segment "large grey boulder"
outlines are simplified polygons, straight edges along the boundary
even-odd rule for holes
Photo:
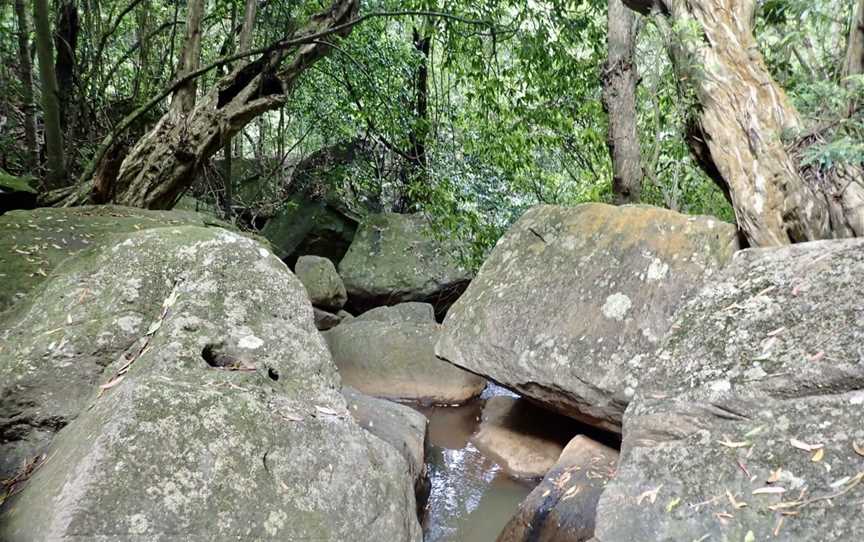
[[[578,435],[569,442],[554,465],[539,484],[520,505],[518,511],[505,527],[496,542],[585,542],[593,537],[597,504],[606,485],[615,473],[618,455],[616,450],[582,435]],[[650,539],[633,538],[630,542]]]
[[[471,280],[471,274],[459,263],[457,247],[451,242],[436,239],[426,219],[420,214],[411,215],[390,213],[368,215],[361,224],[348,251],[340,262],[338,268],[347,288],[350,305],[360,312],[382,305],[390,305],[407,301],[425,301],[434,305],[438,314],[442,316]]]
[[[376,321],[360,321],[356,319],[349,323],[340,325],[323,333],[343,382],[366,394],[387,399],[436,404],[461,404],[480,394],[485,386],[485,380],[435,357],[434,346],[439,334],[439,325],[435,323],[419,324],[409,322],[398,324]]]
[[[859,280],[864,272],[864,240],[814,242],[773,249],[746,250],[739,253],[727,270],[698,293],[679,313],[664,346],[649,360],[641,361],[640,391],[625,415],[622,459],[618,474],[603,495],[598,511],[597,539],[602,542],[642,540],[850,540],[864,530],[861,502],[864,497],[864,338],[864,291]]]
[[[330,312],[337,312],[343,307],[347,299],[346,289],[342,280],[339,276],[333,263],[329,259],[311,255],[299,257],[295,266],[295,275],[303,284],[313,305]]]
[[[372,434],[391,445],[402,454],[409,467],[410,474],[413,480],[420,509],[430,490],[426,473],[425,459],[428,442],[428,430],[429,420],[421,413],[407,406],[363,394],[352,388],[345,386],[342,391],[348,405],[348,409],[357,423]]]
[[[630,364],[634,357],[651,353],[670,326],[672,315],[710,275],[727,262],[738,245],[734,227],[711,218],[686,216],[666,210],[645,206],[614,207],[602,204],[586,204],[571,208],[544,205],[530,209],[501,239],[471,285],[447,315],[436,353],[448,361],[491,379],[568,416],[611,431],[620,432],[622,415],[639,381]]]
[[[220,229],[177,225],[108,237],[70,261],[3,317],[0,335],[0,422],[3,426],[4,479],[12,468],[35,464],[0,510],[0,539],[11,542],[28,540],[216,540],[261,539],[276,540],[421,539],[407,462],[394,448],[357,426],[348,413],[335,368],[312,321],[312,310],[301,284],[273,254],[254,241]]]

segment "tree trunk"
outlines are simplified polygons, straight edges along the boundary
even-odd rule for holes
[[[634,63],[634,54],[636,39],[636,16],[623,5],[622,0],[608,0],[608,27],[607,40],[608,58],[603,70],[603,104],[608,116],[607,142],[613,166],[613,196],[615,204],[636,203],[640,201],[643,175],[641,164],[640,144],[637,131],[636,94],[637,75]]]
[[[204,0],[190,0],[187,4],[186,38],[182,47],[178,61],[177,76],[181,77],[195,71],[200,67],[201,49],[201,26],[204,10]],[[197,79],[192,79],[178,89],[174,94],[171,105],[171,112],[176,115],[184,115],[191,111],[195,104],[197,89]]]
[[[798,168],[798,163],[786,149],[784,138],[801,132],[799,115],[782,90],[771,77],[758,50],[753,34],[755,0],[623,0],[630,7],[644,13],[654,10],[659,22],[665,22],[677,35],[670,48],[684,92],[698,103],[691,121],[690,144],[696,158],[729,196],[735,211],[739,227],[753,246],[771,246],[825,238],[864,234],[864,208],[858,204],[864,189],[860,178],[842,179],[843,175],[830,175],[823,185],[809,184]]]
[[[63,185],[66,173],[64,163],[63,137],[61,125],[58,85],[54,68],[54,62],[48,0],[34,0],[34,20],[41,87],[41,98],[44,120],[44,127],[48,172],[46,184],[48,188],[57,188]]]
[[[70,104],[74,104],[77,38],[79,33],[79,18],[77,8],[74,2],[68,1],[60,5],[58,15],[54,40],[56,52],[55,71],[57,80],[61,122],[61,126],[67,135],[70,115]]]
[[[850,27],[850,32],[847,47],[847,53],[843,71],[843,77],[864,74],[864,0],[858,0],[857,4]]]
[[[24,124],[25,146],[27,152],[26,165],[30,168],[35,168],[38,164],[38,153],[36,127],[36,113],[34,101],[32,67],[29,45],[29,26],[27,18],[25,0],[15,0],[14,6],[17,18],[18,28],[18,47],[19,75],[22,87],[22,108],[24,115]]]
[[[315,62],[327,54],[331,48],[321,42],[310,42],[291,49],[277,48],[269,51],[256,60],[237,67],[217,82],[181,120],[170,112],[162,117],[150,132],[140,139],[125,159],[116,178],[97,179],[96,186],[99,199],[132,206],[159,209],[171,208],[181,193],[192,183],[202,164],[248,123],[264,112],[282,107],[299,76]],[[355,17],[359,7],[359,0],[336,0],[329,9],[312,17],[308,24],[294,35],[298,38],[323,32],[348,22]],[[339,34],[344,35],[351,31],[350,27],[339,30]]]

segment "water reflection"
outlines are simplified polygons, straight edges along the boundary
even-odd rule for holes
[[[461,407],[418,407],[430,420],[430,446],[427,459],[431,488],[424,520],[424,542],[493,542],[517,509],[519,504],[534,487],[533,483],[510,479],[495,462],[483,456],[468,440],[478,426],[484,400],[490,396],[510,393],[496,386],[490,386],[480,399]]]

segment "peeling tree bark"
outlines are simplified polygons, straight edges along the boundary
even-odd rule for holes
[[[855,176],[845,182],[834,174],[826,184],[811,186],[798,169],[798,165],[786,148],[783,137],[800,133],[801,123],[798,113],[770,75],[758,50],[753,34],[755,0],[623,0],[628,6],[643,13],[653,11],[681,38],[674,41],[671,51],[681,82],[691,89],[699,106],[692,123],[690,145],[705,168],[729,195],[741,230],[753,246],[770,246],[825,238],[864,234],[864,207],[858,207],[863,180]]]
[[[157,209],[171,208],[180,195],[193,181],[203,163],[224,146],[225,142],[252,120],[266,111],[277,109],[284,104],[299,76],[315,62],[326,55],[330,48],[322,41],[314,41],[295,48],[275,48],[255,60],[236,67],[203,96],[186,115],[178,116],[170,112],[162,117],[150,132],[139,140],[124,160],[115,178],[97,178],[94,199],[132,206]],[[314,16],[305,27],[294,35],[299,38],[320,33],[349,22],[356,16],[360,0],[336,0],[329,9]],[[338,33],[346,35],[350,30],[349,26]],[[67,205],[78,201],[65,201]]]
[[[850,27],[850,33],[848,41],[846,59],[844,64],[843,75],[845,77],[864,73],[864,0],[858,0],[857,4]]]
[[[29,26],[27,18],[25,0],[15,0],[14,6],[18,24],[18,48],[19,72],[22,88],[22,108],[24,115],[24,127],[25,145],[27,152],[26,165],[34,169],[38,164],[38,153],[36,129],[36,110],[34,101],[32,67],[29,45]]]
[[[608,57],[602,73],[603,87],[603,105],[608,115],[607,143],[612,161],[613,169],[613,197],[616,204],[636,203],[640,201],[643,176],[640,146],[636,124],[636,92],[637,74],[634,62],[634,53],[636,38],[636,16],[619,0],[608,0],[608,22],[607,43]]]

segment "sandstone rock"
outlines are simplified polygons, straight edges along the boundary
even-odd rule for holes
[[[294,272],[306,289],[313,306],[332,312],[340,310],[344,305],[347,299],[345,287],[342,280],[337,273],[334,265],[329,259],[316,256],[307,255],[300,257],[297,261]]]
[[[427,323],[435,323],[435,317],[434,308],[430,303],[414,302],[406,302],[390,306],[377,307],[363,313],[356,318],[357,321],[375,321],[395,323],[410,322],[422,324]]]
[[[365,395],[350,387],[344,387],[342,392],[348,404],[348,409],[356,422],[362,427],[374,435],[392,446],[401,453],[408,465],[413,480],[418,501],[418,508],[422,508],[429,491],[425,460],[428,431],[428,420],[424,415],[409,407],[386,400]]]
[[[436,312],[442,316],[471,280],[471,274],[461,266],[456,257],[457,250],[451,243],[436,240],[425,218],[420,214],[410,215],[385,213],[368,216],[361,224],[351,246],[339,264],[339,273],[345,282],[351,305],[361,312],[377,306],[390,305],[407,301],[423,301],[431,303],[436,307]]]
[[[353,387],[366,394],[396,400],[406,400],[438,404],[457,404],[462,403],[480,394],[485,385],[483,379],[436,358],[434,354],[434,346],[439,334],[439,324],[390,323],[374,321],[355,321],[347,325],[341,325],[323,333],[344,383]]]
[[[741,251],[724,273],[702,289],[679,313],[662,348],[641,366],[640,391],[625,416],[622,458],[617,477],[605,491],[598,509],[596,538],[601,542],[644,540],[689,540],[707,536],[713,540],[849,540],[850,534],[864,530],[861,500],[864,496],[864,458],[856,449],[864,450],[864,430],[860,422],[864,406],[864,292],[859,285],[864,266],[864,239],[806,243],[780,248]]]
[[[523,478],[541,478],[555,464],[571,437],[579,430],[573,420],[551,413],[533,405],[525,399],[503,396],[496,396],[488,399],[483,407],[481,423],[478,431],[471,439],[474,445],[486,456],[491,458],[504,468],[510,475]]]
[[[672,314],[710,276],[728,260],[737,246],[735,227],[707,217],[689,217],[674,212],[646,206],[614,207],[602,204],[586,204],[571,208],[540,206],[529,210],[502,238],[469,288],[449,312],[435,353],[457,365],[485,376],[564,414],[608,430],[620,432],[622,414],[638,383],[628,364],[638,355],[650,353],[670,326]]]
[[[299,281],[262,245],[226,230],[177,225],[103,238],[97,247],[69,260],[23,302],[4,315],[0,359],[0,415],[4,438],[0,455],[22,465],[35,455],[44,458],[0,510],[0,539],[7,541],[95,539],[102,540],[355,539],[420,540],[412,485],[405,460],[392,447],[358,427],[347,412],[335,368],[312,322],[311,308]],[[17,463],[6,460],[4,470]]]
[[[590,539],[594,533],[596,507],[601,494],[609,480],[614,474],[618,455],[617,451],[582,435],[573,438],[565,448],[554,466],[520,506],[519,510],[497,538],[498,542],[584,542]]]

